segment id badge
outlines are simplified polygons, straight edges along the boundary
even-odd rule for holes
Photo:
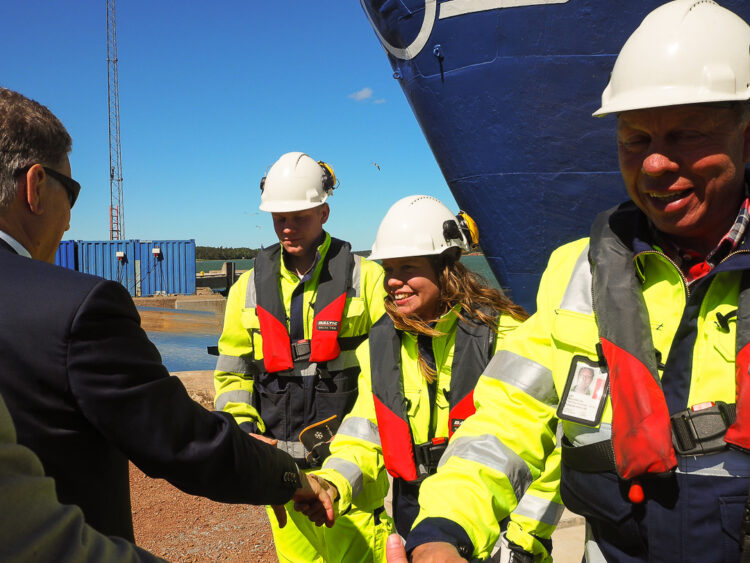
[[[579,423],[588,426],[597,426],[600,422],[609,391],[608,384],[608,371],[596,361],[583,356],[574,356],[572,360],[564,391],[557,410],[558,419]]]

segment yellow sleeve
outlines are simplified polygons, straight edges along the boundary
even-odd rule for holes
[[[534,561],[545,562],[552,561],[546,545],[550,544],[539,540],[550,540],[564,509],[559,490],[561,474],[560,463],[560,448],[556,447],[547,458],[541,475],[533,481],[519,501],[518,506],[511,514],[505,537],[534,556]],[[520,322],[508,315],[503,315],[498,324],[498,336],[496,340],[496,350],[500,348],[504,340],[519,326]]]
[[[552,374],[552,348],[549,329],[554,310],[542,297],[545,291],[541,291],[538,312],[501,340],[499,349],[480,378],[474,393],[476,412],[463,423],[452,439],[436,474],[425,480],[420,490],[420,512],[409,536],[410,548],[426,541],[447,541],[461,548],[472,550],[474,558],[488,558],[500,533],[500,522],[514,511],[527,490],[533,486],[529,502],[539,499],[556,503],[556,484],[559,480],[559,463],[547,458],[555,452],[557,421],[556,417],[557,395]],[[444,532],[446,523],[455,527],[450,532]],[[531,526],[532,530],[540,531],[540,525]],[[559,286],[554,278],[548,282]],[[543,531],[551,531],[555,526],[550,526]],[[454,491],[446,496],[443,491]]]
[[[330,446],[330,455],[325,461],[322,468],[314,473],[333,483],[339,491],[338,511],[346,511],[356,497],[358,506],[369,505],[374,508],[382,505],[382,499],[387,492],[387,481],[383,474],[384,464],[372,393],[369,354],[369,343],[366,341],[357,348],[357,355],[361,368],[358,383],[358,397],[352,409],[342,422]],[[363,503],[357,497],[363,490],[372,498]],[[370,487],[367,485],[381,480],[380,486]],[[385,482],[385,488],[381,485]]]
[[[254,309],[245,310],[245,296],[248,283],[253,283],[252,270],[241,276],[239,280],[231,287],[226,305],[223,331],[219,340],[219,356],[214,374],[215,398],[214,403],[215,409],[230,413],[240,425],[244,423],[256,423],[260,434],[265,432],[265,426],[257,411],[252,405],[254,366],[251,362],[254,342],[246,325],[258,324]],[[243,314],[245,318],[243,325]]]
[[[386,294],[384,283],[384,272],[381,266],[375,262],[370,261],[362,258],[362,265],[361,269],[362,275],[362,295],[366,303],[370,320],[370,327],[385,313],[384,305]]]

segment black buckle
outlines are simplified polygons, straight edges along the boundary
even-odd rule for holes
[[[434,438],[433,440],[422,444],[414,445],[414,451],[415,463],[417,471],[417,479],[421,480],[436,472],[438,463],[447,446],[448,438]]]
[[[729,406],[725,402],[717,401],[714,405],[697,411],[687,409],[671,416],[672,428],[672,439],[675,450],[679,455],[705,455],[723,450],[728,447],[724,440],[724,436],[728,428],[733,422]]]
[[[300,340],[292,343],[291,342],[292,358],[294,362],[301,361],[305,361],[309,359],[310,355],[311,347],[310,340]]]

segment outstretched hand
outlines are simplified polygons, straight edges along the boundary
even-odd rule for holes
[[[300,471],[301,487],[296,490],[292,498],[295,510],[304,514],[319,527],[324,524],[328,527],[332,527],[335,519],[333,506],[333,502],[337,495],[337,489],[331,484],[316,476]],[[287,518],[286,511],[283,505],[273,505],[272,508],[281,529],[286,525]]]
[[[295,510],[304,514],[313,522],[318,526],[325,524],[329,528],[333,526],[335,518],[334,514],[333,503],[338,495],[337,489],[329,482],[313,474],[306,474],[307,481],[310,491],[306,491],[304,485],[301,492],[293,497]]]

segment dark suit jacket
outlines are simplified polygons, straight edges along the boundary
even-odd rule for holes
[[[128,471],[128,458],[151,477],[162,477],[186,492],[225,502],[267,504],[281,504],[291,499],[297,472],[293,460],[280,450],[248,437],[225,412],[208,412],[190,399],[179,379],[168,375],[157,351],[140,326],[140,318],[130,296],[120,284],[19,256],[0,238],[0,390],[15,422],[19,443],[32,449],[40,457],[47,475],[54,477],[60,502],[80,505],[88,523],[103,533],[133,540]]]

